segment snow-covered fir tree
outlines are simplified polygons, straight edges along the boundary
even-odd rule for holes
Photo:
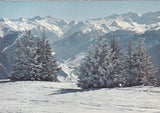
[[[17,40],[16,48],[17,48],[15,51],[16,57],[14,61],[14,63],[12,71],[12,78],[10,79],[15,80],[24,80],[25,78],[25,74],[24,76],[25,71],[24,58],[22,55],[23,53],[22,48],[21,50],[20,40]]]
[[[154,85],[154,81],[153,79],[154,73],[155,73],[153,64],[150,61],[150,56],[149,56],[147,51],[144,49],[143,45],[142,38],[139,38],[138,40],[138,44],[136,48],[136,51],[134,56],[135,64],[136,68],[134,78],[135,76],[134,80],[135,78],[134,84],[137,85]]]
[[[144,70],[144,75],[145,75],[143,79],[141,80],[143,80],[143,84],[146,85],[156,85],[156,81],[154,77],[155,77],[155,75],[156,71],[154,66],[150,60],[151,57],[145,49],[144,56],[144,60],[143,58],[144,62],[144,68],[143,72]]]
[[[126,73],[125,76],[125,81],[124,86],[134,86],[135,84],[136,79],[135,74],[137,69],[135,60],[134,55],[135,57],[135,49],[133,48],[133,44],[131,38],[128,43],[127,50],[125,53],[124,57],[125,61],[125,68],[124,68]]]
[[[22,45],[23,45],[22,47],[25,59],[24,62],[25,60],[26,65],[26,69],[25,69],[27,74],[26,75],[26,79],[29,80],[35,80],[35,79],[34,75],[36,70],[35,66],[36,64],[35,65],[36,59],[35,60],[36,56],[36,52],[35,43],[33,37],[31,37],[31,31],[27,31],[26,35],[25,36],[24,40],[22,40]]]
[[[99,37],[96,44],[92,45],[89,49],[88,54],[85,58],[83,63],[80,65],[80,69],[78,77],[78,86],[82,88],[94,88],[111,87],[115,87],[116,82],[118,81],[116,76],[113,76],[113,74],[111,74],[113,71],[112,56],[113,58],[114,54],[111,54],[112,49],[110,47],[105,38]]]
[[[36,75],[37,75],[38,78],[42,80],[49,81],[58,81],[57,76],[59,75],[57,74],[59,69],[56,64],[56,61],[52,55],[52,51],[53,52],[48,41],[47,42],[46,37],[43,33],[42,40],[40,39],[38,40],[37,47],[37,63],[39,66],[37,70],[38,70]]]
[[[122,57],[123,53],[121,50],[121,48],[119,44],[118,43],[118,39],[114,38],[116,37],[114,35],[113,37],[110,41],[111,54],[113,55],[112,59],[111,57],[113,66],[113,71],[111,73],[114,78],[114,82],[115,82],[113,86],[115,87],[121,85],[119,84],[124,84],[124,78],[123,80],[125,72],[124,67],[124,58]]]
[[[42,40],[37,40],[37,44],[36,45],[31,35],[30,31],[27,31],[23,39],[19,41],[18,39],[17,43],[16,56],[15,61],[13,67],[12,76],[12,80],[35,80],[54,81],[58,81],[57,76],[57,72],[59,68],[57,68],[56,62],[52,55],[52,51],[50,46],[44,34]]]
[[[18,39],[17,43],[17,47],[16,54],[15,62],[13,67],[12,78],[14,80],[34,80],[33,74],[34,75],[35,56],[36,51],[34,46],[34,42],[32,38],[31,39],[31,35],[30,31],[26,31],[25,36],[24,34],[24,39],[19,41]],[[16,72],[20,72],[20,74],[19,74]]]

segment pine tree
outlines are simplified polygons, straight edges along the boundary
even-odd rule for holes
[[[37,47],[36,50],[36,62],[37,68],[36,66],[36,71],[35,75],[37,80],[45,80],[42,78],[44,71],[45,73],[45,69],[43,72],[43,69],[42,64],[45,59],[44,56],[45,58],[45,53],[44,55],[45,51],[45,42],[46,38],[43,34],[42,38],[43,37],[41,40],[38,36],[36,46]]]
[[[143,84],[146,85],[155,85],[156,84],[156,80],[154,78],[156,71],[154,66],[150,60],[151,57],[150,56],[146,50],[144,53],[144,60],[143,58],[144,62],[144,68],[143,72],[144,70],[144,75],[145,75],[143,79]]]
[[[15,62],[13,68],[12,79],[15,80],[34,80],[33,76],[34,72],[34,63],[35,53],[34,42],[32,38],[31,37],[30,31],[26,31],[25,36],[24,34],[24,39],[19,41],[18,39],[17,44],[16,55]],[[20,72],[19,74],[17,73]]]
[[[155,84],[152,82],[154,82],[153,78],[154,74],[155,73],[153,64],[150,61],[150,57],[147,52],[144,48],[142,43],[142,39],[140,37],[138,40],[138,44],[136,48],[136,53],[135,51],[134,59],[136,63],[135,66],[138,68],[135,71],[135,83],[133,84],[138,85],[151,85]]]
[[[31,36],[31,34],[29,30],[24,36],[24,39],[20,41],[18,39],[17,44],[16,55],[15,62],[13,66],[12,76],[12,80],[35,80],[54,81],[58,81],[57,76],[57,72],[59,69],[57,67],[55,59],[52,56],[52,51],[48,41],[46,41],[46,38],[44,34],[42,40],[38,39],[37,42],[37,46]]]
[[[38,74],[36,75],[40,78],[39,79],[47,81],[58,81],[57,77],[58,75],[57,73],[59,69],[56,64],[56,60],[53,58],[52,54],[53,50],[52,52],[50,45],[48,41],[46,41],[46,37],[43,33],[42,40],[39,40],[37,44],[37,63],[39,66],[37,70],[38,70]]]
[[[113,86],[116,87],[114,86],[119,86],[119,84],[122,84],[124,82],[123,77],[125,73],[124,66],[124,58],[122,57],[123,53],[122,53],[120,45],[119,46],[118,41],[115,37],[114,35],[113,37],[110,41],[111,54],[113,54],[112,61],[113,65],[113,69],[112,73],[111,73],[114,79],[114,83]]]
[[[80,70],[78,76],[78,86],[85,89],[88,88],[96,88],[109,87],[113,87],[113,79],[114,79],[110,73],[111,73],[112,70],[113,72],[113,68],[111,60],[112,55],[111,54],[111,50],[105,38],[99,37],[96,44],[91,46],[89,49],[88,54],[85,58],[83,63],[80,66]]]
[[[36,58],[35,60],[36,52],[35,43],[32,37],[31,36],[31,31],[27,31],[25,35],[24,41],[23,39],[22,41],[22,45],[23,55],[25,59],[24,60],[26,68],[25,71],[26,71],[26,75],[25,75],[27,80],[34,80],[36,79],[34,75],[35,75],[35,62]]]
[[[127,51],[124,56],[125,62],[125,68],[124,68],[126,73],[125,76],[124,80],[125,80],[124,86],[134,86],[135,84],[135,80],[136,82],[135,77],[136,70],[137,68],[135,64],[136,64],[134,57],[135,55],[135,49],[133,48],[133,44],[131,39],[130,39],[128,44]]]
[[[23,63],[24,59],[22,55],[22,52],[20,42],[20,40],[17,40],[17,44],[16,45],[17,49],[15,51],[16,56],[13,67],[12,72],[12,78],[10,79],[15,80],[24,80],[25,77],[24,72],[25,68],[24,65],[24,61]]]

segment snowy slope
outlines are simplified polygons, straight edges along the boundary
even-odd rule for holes
[[[12,82],[0,83],[0,112],[4,113],[8,113],[12,112],[17,113],[21,112],[26,113],[82,113],[160,113],[160,88],[154,87],[145,87],[141,86],[128,88],[119,88],[111,89],[105,88],[101,89],[83,90],[77,87],[75,83],[69,83],[64,82],[56,83],[53,82],[28,81],[24,82]]]

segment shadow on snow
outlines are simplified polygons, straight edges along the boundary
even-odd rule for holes
[[[100,90],[102,88],[98,89],[100,88],[92,88],[90,89],[61,89],[54,92],[49,95],[65,94],[70,93],[84,92],[96,90]]]

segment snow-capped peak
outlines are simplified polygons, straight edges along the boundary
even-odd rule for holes
[[[35,16],[35,17],[31,19],[35,20],[40,20],[44,19],[40,16]]]
[[[49,36],[50,40],[54,40],[55,41],[59,39],[58,37],[67,37],[77,32],[81,32],[85,34],[86,33],[90,33],[99,30],[103,30],[104,33],[111,32],[109,31],[124,30],[129,30],[139,32],[143,32],[150,29],[150,28],[154,28],[154,26],[158,26],[155,28],[159,28],[159,24],[157,24],[160,20],[160,11],[147,13],[140,16],[140,15],[132,11],[124,14],[114,14],[105,18],[94,19],[90,19],[85,21],[76,21],[74,20],[70,22],[67,22],[64,20],[59,19],[51,17],[51,16],[42,17],[40,16],[36,16],[32,18],[22,18],[22,17],[16,20],[12,20],[4,18],[1,18],[0,21],[2,28],[1,26],[0,32],[4,33],[3,29],[7,28],[5,27],[13,29],[17,31],[29,30],[33,31],[33,35],[37,34],[38,33],[39,34],[45,31]],[[44,29],[39,29],[42,28]]]
[[[0,18],[0,22],[6,22],[10,20],[6,18],[1,17],[3,18]]]
[[[121,15],[124,16],[130,16],[128,17],[133,16],[138,16],[138,14],[133,11],[131,11],[129,12]]]
[[[20,16],[19,21],[26,21],[28,19],[26,19],[22,17],[21,18]]]

